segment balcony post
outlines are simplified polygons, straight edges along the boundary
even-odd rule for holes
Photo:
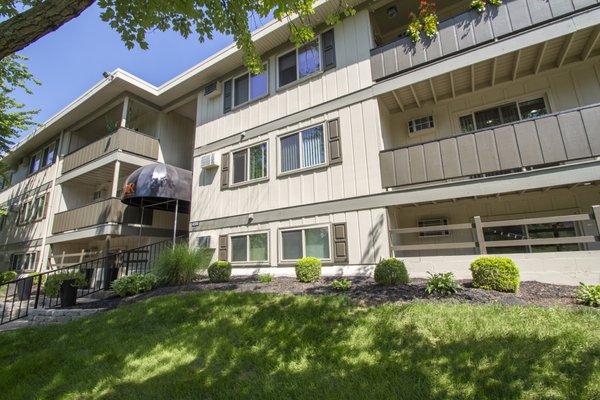
[[[475,227],[477,243],[479,248],[479,251],[481,255],[487,254],[487,251],[485,243],[485,239],[484,235],[480,216],[474,216],[473,218]]]
[[[592,211],[593,217],[595,221],[599,236],[600,236],[600,205],[593,205],[592,207]]]
[[[118,185],[120,170],[120,162],[118,159],[115,163],[113,174],[112,186],[111,191],[111,197],[115,198],[117,197]]]
[[[127,95],[124,99],[123,103],[122,114],[120,123],[120,127],[121,127],[125,128],[127,124],[127,118],[129,107],[129,98]]]

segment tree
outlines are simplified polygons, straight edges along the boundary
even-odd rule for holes
[[[11,97],[14,91],[19,89],[31,94],[30,84],[40,84],[33,77],[23,62],[27,58],[17,55],[11,55],[0,60],[0,153],[6,153],[12,144],[12,139],[16,137],[20,131],[28,129],[35,125],[33,118],[37,115],[38,110],[24,110],[25,105],[16,101]],[[2,175],[7,171],[0,165],[0,174]]]
[[[272,12],[276,19],[290,21],[291,41],[299,45],[315,36],[309,20],[314,12],[314,0],[104,0],[97,0],[102,12],[100,17],[119,33],[126,46],[131,48],[137,45],[144,49],[148,47],[145,34],[153,30],[171,30],[180,33],[184,38],[196,33],[200,41],[212,38],[215,31],[232,36],[244,55],[245,64],[253,71],[259,71],[262,67],[262,63],[251,39],[251,33],[249,20],[251,16],[266,17]],[[41,37],[57,29],[65,23],[76,17],[93,4],[94,0],[0,0],[0,16],[7,19],[0,24],[0,59],[15,53]],[[330,24],[337,22],[342,15],[355,13],[353,9],[343,0],[337,0],[339,4],[338,11],[329,16],[327,20]],[[292,15],[298,15],[298,22],[292,22]]]

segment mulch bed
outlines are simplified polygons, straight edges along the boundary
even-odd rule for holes
[[[410,284],[391,287],[387,287],[375,284],[372,278],[362,277],[347,277],[353,282],[350,290],[343,292],[336,291],[331,286],[331,281],[336,278],[323,278],[319,281],[314,283],[301,283],[291,277],[275,277],[271,283],[259,283],[256,277],[233,277],[229,283],[210,283],[207,279],[185,286],[159,288],[150,292],[122,299],[113,297],[88,303],[85,307],[101,307],[111,308],[123,303],[129,303],[156,296],[177,293],[201,291],[225,291],[271,293],[300,295],[304,294],[321,295],[344,294],[365,306],[378,305],[386,303],[405,303],[417,300],[440,301],[456,301],[477,304],[530,305],[546,307],[559,306],[577,306],[574,286],[550,284],[533,281],[522,282],[519,293],[515,294],[484,290],[471,287],[470,281],[459,281],[464,288],[456,294],[451,296],[444,296],[428,295],[425,291],[426,279],[412,279]]]

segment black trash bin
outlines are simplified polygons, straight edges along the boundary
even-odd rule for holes
[[[61,302],[61,307],[71,307],[75,305],[77,297],[77,292],[78,288],[73,285],[77,284],[75,279],[70,279],[62,282],[59,293]]]
[[[17,287],[16,294],[19,301],[28,300],[30,297],[32,291],[33,281],[33,277],[26,277],[16,282]]]

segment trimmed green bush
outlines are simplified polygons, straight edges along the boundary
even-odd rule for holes
[[[157,279],[155,275],[150,273],[146,275],[136,274],[119,278],[112,282],[111,287],[114,292],[121,297],[124,297],[152,290],[157,284]]]
[[[273,275],[269,274],[262,274],[264,275],[259,275],[258,279],[260,283],[269,283],[273,281],[274,277]]]
[[[210,282],[216,283],[227,282],[230,280],[232,269],[231,263],[227,261],[217,261],[209,266],[208,270],[208,274]]]
[[[472,275],[472,283],[474,287],[489,290],[494,290],[504,292],[517,292],[520,284],[520,274],[519,269],[512,259],[507,257],[491,256],[484,256],[476,259],[471,263],[470,268]]]
[[[48,277],[44,286],[44,291],[47,296],[54,297],[58,296],[61,287],[65,281],[74,280],[76,281],[71,285],[74,287],[83,287],[87,284],[85,275],[80,272],[66,272],[60,273],[52,274]]]
[[[305,257],[298,260],[295,266],[295,271],[298,281],[306,283],[315,282],[320,278],[322,266],[321,262],[318,258],[312,257]]]
[[[576,296],[577,300],[581,303],[593,307],[600,307],[600,284],[596,285],[587,285],[581,282],[577,291]]]
[[[351,285],[352,284],[350,280],[344,278],[339,280],[337,279],[333,280],[331,284],[332,288],[338,291],[347,291],[350,289]]]
[[[427,282],[426,289],[425,289],[428,294],[432,294],[432,293],[444,295],[448,295],[456,293],[457,291],[461,289],[461,285],[456,281],[454,276],[452,272],[431,274],[433,273],[429,272],[430,277]]]
[[[404,262],[395,258],[388,258],[380,261],[377,265],[374,272],[374,279],[376,283],[389,286],[391,285],[408,284],[409,278]]]
[[[44,274],[44,275],[37,273],[31,273],[27,276],[32,277],[33,277],[33,285],[35,286],[39,285],[38,284],[41,276],[41,286],[44,286],[48,277],[48,274]]]
[[[172,248],[167,249],[162,252],[152,267],[152,272],[157,278],[158,284],[164,286],[170,286],[185,285],[194,281],[197,277],[200,271],[205,270],[208,266],[215,250],[208,248],[196,249],[192,249],[186,244],[180,244]]]
[[[14,271],[3,271],[5,272],[0,272],[0,284],[8,282],[16,279],[17,277],[17,273]]]

